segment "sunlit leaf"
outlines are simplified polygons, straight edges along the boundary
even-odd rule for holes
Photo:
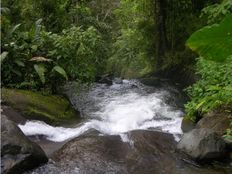
[[[35,23],[35,37],[37,38],[39,35],[41,28],[42,18],[38,19]]]
[[[16,70],[13,69],[12,72],[21,77],[22,75],[22,73],[20,71]]]
[[[8,54],[9,53],[5,51],[1,53],[0,63],[2,63],[7,56]]]
[[[55,66],[52,70],[52,71],[56,71],[57,72],[61,75],[67,80],[68,80],[68,77],[65,71],[62,67],[58,66]]]
[[[23,61],[19,60],[15,60],[14,62],[19,66],[24,67],[25,65]]]
[[[38,75],[40,79],[43,84],[45,83],[45,75],[46,69],[44,65],[42,64],[36,64],[35,63],[34,68]]]
[[[0,8],[1,14],[9,14],[10,13],[10,9],[6,7],[2,7]]]
[[[202,57],[206,59],[218,61],[222,61],[232,55],[232,15],[228,15],[220,24],[216,24],[209,26],[207,26],[199,30],[192,34],[190,38],[187,41],[187,46],[194,51],[195,51]]]
[[[21,25],[22,24],[18,24],[16,25],[12,28],[8,34],[8,36],[11,36]]]
[[[52,62],[52,60],[50,59],[48,59],[44,57],[38,56],[40,57],[34,57],[29,60],[29,61],[42,62]]]

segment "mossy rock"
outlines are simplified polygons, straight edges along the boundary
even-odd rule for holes
[[[49,124],[57,125],[62,124],[69,123],[75,120],[78,120],[79,116],[78,114],[72,107],[67,99],[61,96],[52,95],[48,96],[45,96],[37,92],[27,91],[29,90],[7,89],[2,89],[2,100],[8,105],[21,112],[24,117],[31,120],[34,119],[43,121]]]

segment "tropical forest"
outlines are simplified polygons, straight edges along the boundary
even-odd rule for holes
[[[1,0],[0,16],[1,30],[1,129],[1,174],[7,174],[232,174],[232,0]]]

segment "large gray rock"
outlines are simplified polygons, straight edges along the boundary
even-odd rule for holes
[[[88,133],[85,135],[75,138],[66,144],[51,157],[55,162],[50,162],[46,165],[39,168],[33,171],[33,174],[45,174],[43,173],[55,174],[59,173],[66,174],[140,174],[230,174],[232,169],[228,169],[228,172],[223,169],[215,168],[217,169],[202,168],[191,165],[192,161],[190,160],[184,160],[180,154],[176,153],[175,149],[176,147],[176,143],[172,135],[160,132],[150,131],[138,130],[136,131],[132,131],[123,137],[124,142],[122,141],[120,136],[115,135],[111,135],[100,136],[96,133]]]
[[[16,123],[17,124],[25,124],[27,120],[18,112],[11,107],[10,106],[2,105],[1,106],[2,112],[1,114],[5,115],[8,119]]]
[[[204,160],[211,160],[223,158],[225,155],[225,143],[221,137],[215,132],[210,129],[206,129],[205,128],[201,129],[193,129],[193,130],[189,132],[184,134],[182,138],[177,147],[177,148],[185,153],[194,159],[199,161]]]
[[[197,123],[196,128],[208,128],[216,132],[220,135],[221,135],[225,134],[226,130],[230,128],[230,123],[232,108],[232,103],[229,104],[224,106],[222,106],[217,108],[211,111],[204,115],[202,119]]]
[[[36,144],[28,139],[17,126],[15,123],[7,119],[7,117],[3,115],[1,115],[1,173],[8,174],[18,174],[23,173],[23,172],[34,168],[42,164],[47,162],[48,160],[43,150]]]

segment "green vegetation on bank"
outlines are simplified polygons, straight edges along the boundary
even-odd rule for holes
[[[55,94],[58,88],[67,80],[74,80],[80,82],[93,82],[97,76],[108,73],[127,78],[134,78],[142,76],[148,73],[160,71],[167,72],[171,70],[183,70],[183,72],[194,71],[200,79],[186,90],[191,99],[185,106],[187,117],[195,121],[211,110],[221,105],[225,105],[232,102],[232,4],[232,0],[154,0],[60,0],[56,1],[50,0],[2,0],[1,5],[1,34],[2,38],[1,65],[2,87],[25,89]],[[178,72],[174,72],[178,76]]]
[[[194,121],[198,121],[203,115],[212,110],[220,106],[227,105],[232,102],[232,1],[226,0],[219,5],[215,5],[207,7],[203,11],[203,15],[208,14],[208,25],[197,31],[191,35],[187,42],[187,46],[198,53],[201,57],[197,59],[196,72],[200,77],[200,78],[196,83],[191,86],[187,88],[187,92],[190,98],[190,100],[185,106],[187,117]],[[231,139],[232,121],[231,117],[231,127],[226,131],[227,136],[226,137]],[[232,110],[226,111],[229,117],[231,116]]]

